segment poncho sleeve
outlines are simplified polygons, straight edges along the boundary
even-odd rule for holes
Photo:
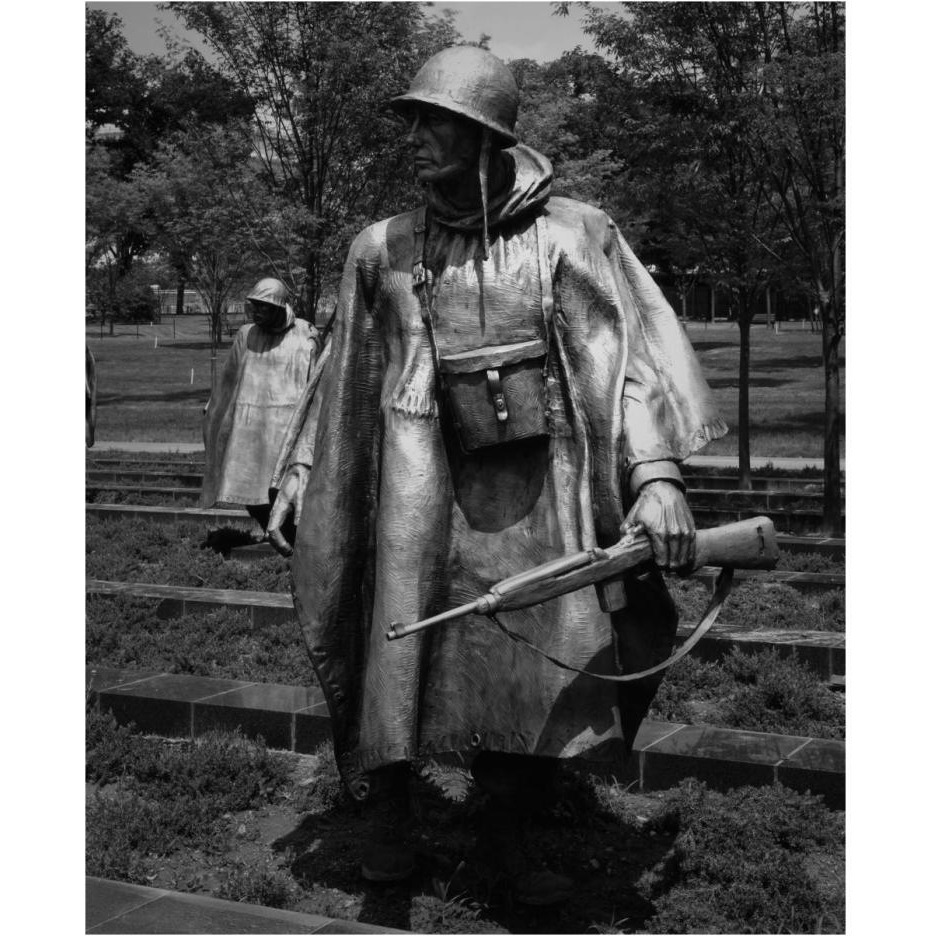
[[[625,428],[624,449],[625,472],[642,462],[661,460],[681,461],[711,441],[727,434],[728,428],[718,414],[712,395],[690,343],[672,308],[655,282],[614,225],[609,225],[608,251],[625,301],[628,352],[623,399]]]
[[[629,494],[626,483],[629,470],[639,463],[663,460],[678,462],[728,430],[718,414],[694,353],[670,305],[605,212],[571,200],[557,199],[550,201],[550,226],[556,285],[556,327],[568,377],[574,419],[587,446],[593,510],[599,543],[615,540]]]

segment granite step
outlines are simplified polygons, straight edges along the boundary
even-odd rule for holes
[[[794,476],[760,477],[753,475],[751,481],[753,492],[800,492],[818,494],[823,493],[824,483],[822,477],[800,477]],[[688,490],[740,490],[738,475],[725,475],[707,474],[694,471],[689,472],[684,469],[681,474]]]
[[[203,478],[205,464],[167,461],[125,461],[118,459],[99,459],[86,465],[86,481],[97,483],[158,484],[169,478],[178,478],[180,486],[200,486]],[[821,495],[823,490],[823,478],[783,477],[755,477],[751,479],[752,491],[742,493],[765,494],[786,494]],[[738,476],[683,472],[683,479],[690,492],[705,491],[717,491],[740,492]]]
[[[94,504],[86,503],[86,515],[110,519],[141,519],[157,522],[179,523],[184,522],[204,522],[209,524],[234,525],[248,527],[256,525],[244,508],[238,506],[206,508],[123,504]]]
[[[748,582],[764,584],[783,584],[805,593],[822,593],[835,589],[845,589],[846,577],[843,573],[815,573],[784,570],[757,570],[735,569],[734,574],[734,581],[736,585]],[[251,562],[269,559],[279,555],[269,543],[258,543],[232,547],[227,555],[229,559],[244,562]],[[693,573],[691,577],[713,587],[720,571],[718,567],[705,566]]]
[[[87,666],[85,680],[90,704],[112,712],[120,724],[134,723],[140,732],[174,738],[194,738],[212,729],[240,729],[247,737],[263,736],[271,748],[309,754],[331,735],[325,699],[318,687],[298,687],[165,673],[142,672]],[[644,791],[667,789],[692,776],[719,790],[780,782],[796,790],[822,794],[831,808],[845,808],[845,742],[841,741],[648,720],[640,726],[629,761],[612,774],[614,779]]]
[[[85,898],[86,933],[154,934],[159,933],[190,934],[224,934],[247,933],[280,934],[336,934],[401,933],[406,931],[310,914],[270,908],[258,905],[221,899],[199,894],[172,891],[87,876]]]
[[[707,489],[690,489],[687,493],[689,504],[697,518],[721,511],[739,511],[745,516],[764,515],[771,517],[779,529],[795,531],[801,528],[808,529],[816,516],[821,523],[822,494],[785,491],[780,492]],[[200,496],[201,478],[197,476],[180,479],[170,474],[163,474],[160,478],[164,483],[129,483],[130,477],[120,476],[121,480],[104,480],[86,479],[86,501],[101,492],[124,495],[129,498],[137,498],[146,495],[157,495],[179,501],[196,501]]]
[[[201,489],[204,474],[191,472],[184,469],[174,470],[161,466],[159,470],[141,470],[137,468],[124,469],[120,468],[94,469],[86,471],[86,488],[98,488],[110,490],[112,484],[139,485],[147,489],[153,486],[167,486],[171,480],[176,487]]]
[[[177,618],[194,612],[230,608],[245,610],[249,613],[252,628],[261,628],[296,621],[293,603],[290,594],[230,589],[221,589],[142,583],[115,582],[89,579],[86,583],[86,594],[104,596],[122,595],[159,601],[156,614],[161,619]],[[703,660],[713,661],[721,658],[735,646],[743,652],[754,652],[774,648],[782,657],[793,656],[814,671],[821,679],[828,680],[835,674],[845,674],[845,635],[841,633],[801,630],[756,630],[733,625],[716,624],[691,652]],[[691,623],[680,627],[678,634],[683,640],[692,629]]]
[[[762,509],[758,507],[714,507],[692,504],[692,512],[697,526],[701,528],[718,526],[758,516],[766,516],[772,521],[778,534],[785,534],[796,536],[820,535],[823,527],[823,514],[821,509],[801,509],[797,508],[781,509]],[[845,517],[843,513],[842,520],[844,530]]]

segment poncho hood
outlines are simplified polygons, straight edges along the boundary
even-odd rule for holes
[[[549,199],[553,177],[553,169],[549,160],[542,154],[523,144],[501,151],[507,163],[507,184],[498,192],[490,193],[488,208],[488,227],[493,229],[543,205]],[[427,190],[427,199],[434,219],[445,226],[462,231],[479,230],[483,227],[484,218],[481,206],[466,210],[454,206],[432,185]]]

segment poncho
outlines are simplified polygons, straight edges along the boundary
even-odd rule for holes
[[[306,385],[316,356],[316,331],[311,325],[288,310],[285,327],[273,332],[248,323],[239,329],[206,409],[203,424],[206,464],[200,502],[204,508],[223,503],[252,506],[268,504],[270,483],[277,456],[282,445],[289,420]]]
[[[620,686],[561,669],[505,635],[491,620],[475,616],[389,643],[384,634],[392,621],[412,621],[466,603],[503,578],[572,551],[615,543],[627,508],[624,477],[632,464],[659,459],[681,460],[727,430],[716,413],[693,352],[670,306],[605,212],[550,193],[551,168],[544,157],[521,145],[504,152],[511,164],[510,183],[489,205],[491,243],[484,259],[480,216],[458,217],[434,194],[425,253],[433,284],[432,328],[437,343],[452,349],[544,340],[546,435],[467,452],[460,446],[440,396],[440,380],[414,281],[416,232],[425,211],[410,212],[373,225],[355,238],[344,269],[331,351],[317,390],[320,410],[301,432],[295,446],[312,465],[293,557],[294,599],[311,659],[330,708],[338,766],[353,795],[367,795],[367,772],[385,764],[453,751],[489,750],[546,756],[613,760],[627,752],[656,687],[656,679]],[[658,571],[625,578],[628,607],[611,615],[601,612],[594,589],[584,589],[537,606],[500,615],[501,623],[564,662],[596,673],[634,672],[665,659],[672,646],[677,617]]]

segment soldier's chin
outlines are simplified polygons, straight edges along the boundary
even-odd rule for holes
[[[433,165],[424,164],[415,166],[417,179],[420,183],[427,184],[437,184],[453,179],[462,172],[462,167],[458,165],[451,165],[440,167]]]

